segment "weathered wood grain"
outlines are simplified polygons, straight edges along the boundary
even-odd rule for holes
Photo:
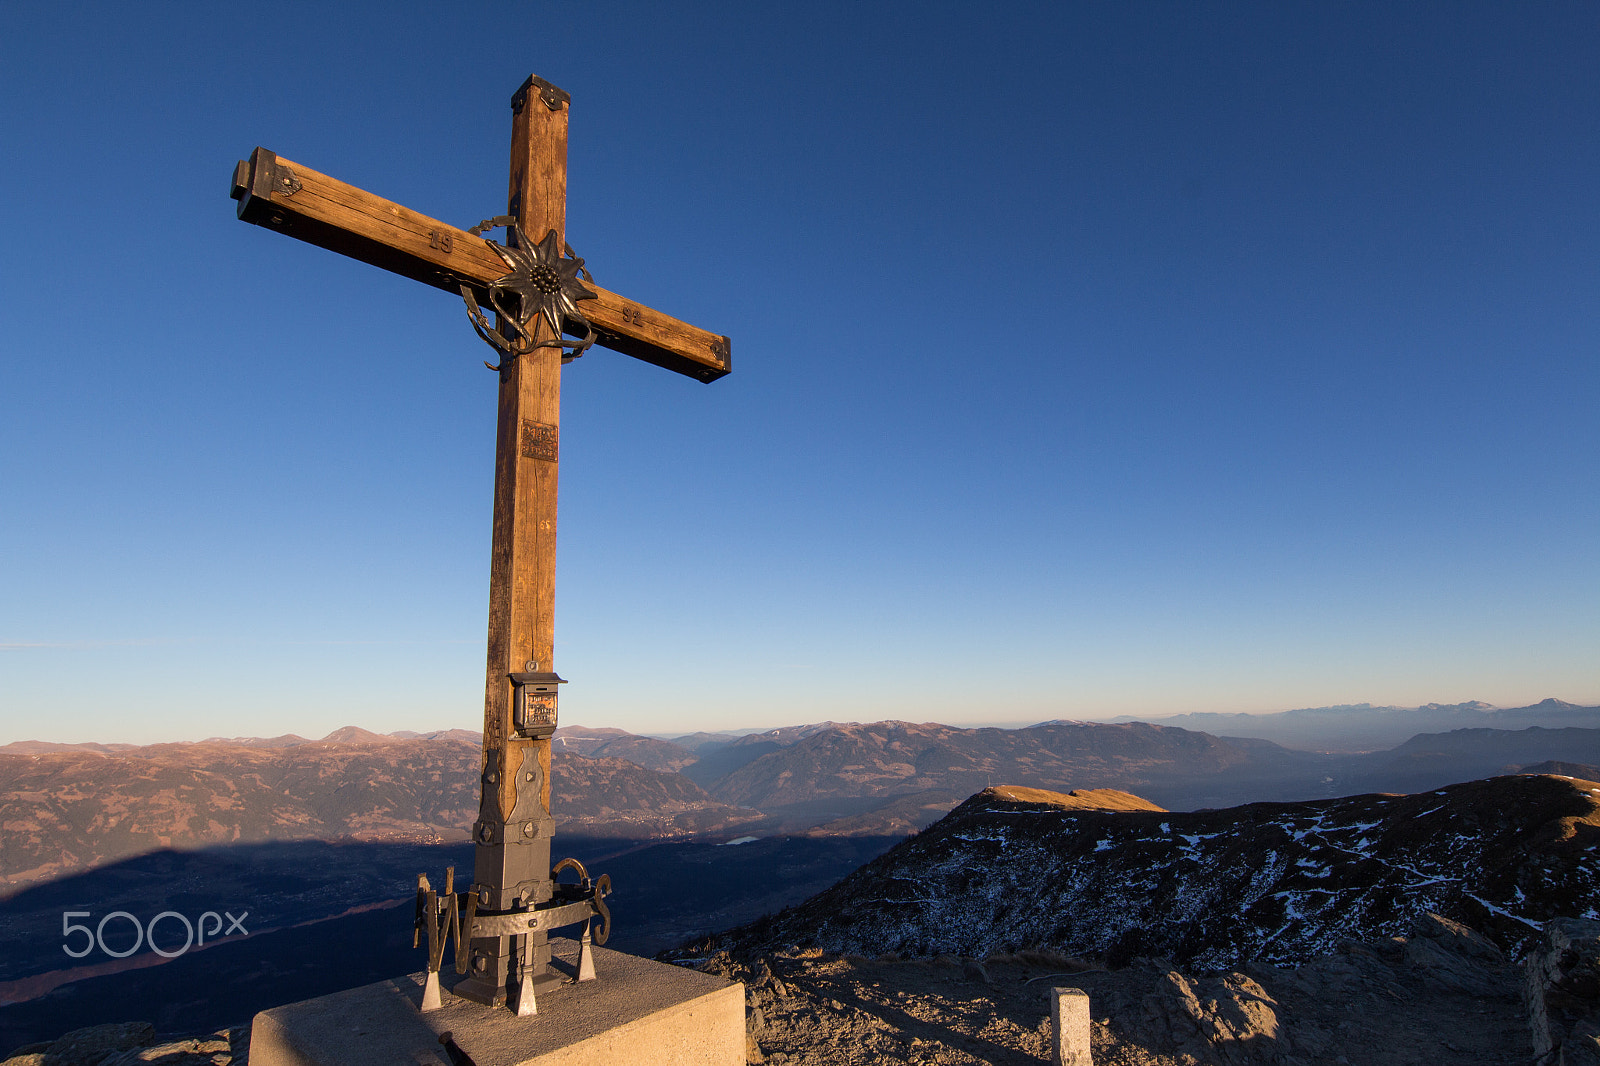
[[[482,307],[489,308],[488,285],[508,272],[504,262],[490,247],[489,241],[258,147],[236,169],[233,190],[240,219],[269,228],[452,293],[465,281]],[[597,332],[599,345],[707,382],[725,375],[732,369],[729,338],[701,329],[591,283],[598,296],[579,305]],[[550,226],[540,231],[524,230],[537,241]],[[282,177],[292,178],[294,185],[282,185]]]
[[[553,673],[561,370],[565,355],[560,347],[535,347],[523,355],[502,357],[500,366],[483,731],[483,767],[471,899],[488,913],[517,910],[551,899],[551,738],[519,734],[515,721],[514,674]],[[476,301],[494,311],[487,293],[510,269],[489,241],[259,148],[235,168],[232,189],[240,218]],[[508,213],[531,241],[565,234],[569,96],[538,77],[530,77],[514,97]],[[601,345],[707,382],[730,372],[729,340],[594,286],[599,295],[580,304]],[[522,995],[548,979],[549,941],[544,930],[513,937],[497,934],[470,936],[471,975],[454,987],[454,994],[489,1005],[506,1003],[510,981],[519,971]],[[529,323],[536,341],[549,324],[536,315]],[[582,328],[576,320],[563,324],[568,335]]]
[[[562,350],[538,346],[521,357],[503,357],[499,383],[483,742],[486,772],[479,824],[498,827],[505,835],[498,842],[479,841],[474,864],[474,891],[493,910],[508,910],[549,899],[550,838],[541,827],[551,825],[551,739],[521,737],[515,729],[512,673],[553,671],[554,605]],[[540,104],[515,108],[507,209],[527,232],[564,232],[568,116],[565,104],[553,110]],[[477,936],[470,943],[481,965],[455,992],[490,1005],[504,999],[522,937]],[[524,933],[534,974],[543,974],[550,956],[546,931]],[[537,317],[530,324],[536,337],[549,326]]]

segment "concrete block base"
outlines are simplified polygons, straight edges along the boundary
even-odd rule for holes
[[[426,974],[419,973],[261,1012],[252,1021],[250,1066],[452,1066],[439,1034],[447,1033],[476,1066],[613,1066],[633,1062],[678,1066],[742,1066],[746,1056],[744,988],[721,978],[596,947],[597,980],[564,984],[537,997],[537,1015],[519,1018],[504,1008],[490,1008],[444,993],[440,1010],[420,1012]],[[577,946],[560,953],[561,941],[551,941],[558,950],[557,968],[574,970]]]

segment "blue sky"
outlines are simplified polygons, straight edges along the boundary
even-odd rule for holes
[[[556,657],[564,722],[653,732],[890,717],[970,723],[1370,702],[1600,700],[1600,10],[1592,5],[1347,4],[272,5],[191,4],[0,7],[0,215],[7,237],[0,282],[0,739],[135,740],[480,725],[496,385],[458,299],[235,220],[225,179],[255,144],[463,227],[504,209],[511,92],[533,71],[572,93],[568,238],[603,286],[733,338],[735,374],[710,386],[601,350],[565,369]]]

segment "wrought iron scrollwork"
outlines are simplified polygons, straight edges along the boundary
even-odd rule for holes
[[[593,282],[581,259],[563,242],[558,250],[556,230],[551,229],[538,244],[531,243],[511,215],[482,220],[468,231],[476,237],[491,228],[506,228],[509,243],[486,242],[508,266],[509,272],[489,285],[488,301],[500,317],[500,330],[490,326],[468,284],[459,286],[474,329],[482,339],[501,352],[514,358],[542,347],[561,348],[563,363],[582,355],[597,340],[597,333],[576,305],[579,301],[598,297],[578,279]],[[582,340],[566,340],[562,334],[568,324],[586,333]],[[552,336],[548,339],[537,339],[540,327],[536,319],[542,319]],[[504,360],[500,366],[484,363],[492,370],[503,370]]]
[[[602,922],[600,928],[593,933],[594,944],[604,945],[608,939],[611,926],[610,910],[603,900],[613,891],[609,874],[603,874],[596,878],[591,878],[582,862],[570,857],[562,860],[552,868],[551,879],[554,883],[561,873],[568,869],[576,870],[580,879],[577,885],[556,884],[555,889],[558,897],[589,901]]]
[[[477,897],[471,893],[456,893],[454,885],[454,867],[447,869],[444,893],[433,890],[425,874],[419,875],[413,931],[413,948],[419,946],[420,934],[426,933],[428,955],[427,974],[421,1007],[425,1011],[439,1008],[442,1002],[439,975],[449,940],[456,940],[455,968],[458,975],[468,972],[469,934],[476,916]]]

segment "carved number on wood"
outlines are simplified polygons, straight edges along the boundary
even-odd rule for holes
[[[453,238],[451,234],[435,230],[430,232],[430,247],[448,253],[452,252]]]
[[[521,425],[521,453],[524,457],[552,462],[556,462],[558,454],[558,430],[555,426],[524,419]]]
[[[643,326],[643,321],[642,312],[638,309],[630,306],[624,306],[621,313],[624,321],[635,326]]]

